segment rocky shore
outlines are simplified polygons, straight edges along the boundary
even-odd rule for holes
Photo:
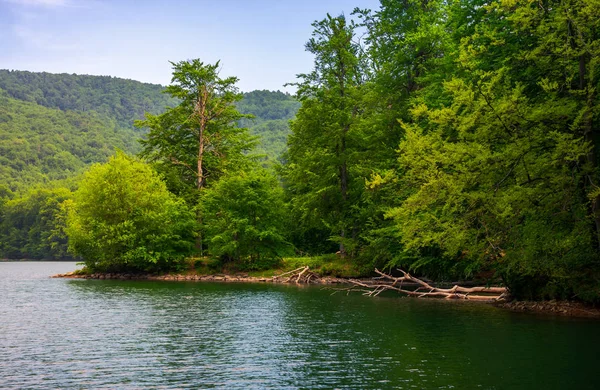
[[[272,277],[255,277],[244,274],[232,274],[234,275],[218,274],[211,275],[181,274],[153,275],[149,274],[111,273],[79,274],[76,271],[63,274],[58,274],[51,277],[54,278],[88,279],[109,280],[142,280],[165,281],[180,281],[203,282],[229,282],[252,283],[263,283],[294,284],[297,282],[288,278]],[[333,277],[323,277],[310,280],[310,284],[322,284],[327,285],[334,284],[347,283],[347,280]]]
[[[168,281],[209,282],[254,283],[297,284],[307,284],[305,279],[301,281],[295,277],[285,278],[277,276],[269,277],[254,277],[244,273],[230,275],[224,274],[203,275],[191,274],[171,274],[163,275],[120,273],[105,273],[83,274],[75,271],[67,273],[54,275],[53,278],[112,280],[135,280]],[[600,318],[600,308],[591,306],[578,302],[550,300],[552,301],[513,301],[494,303],[496,307],[516,312],[526,312],[547,315],[554,315],[571,317]],[[347,279],[331,277],[317,277],[308,281],[310,284],[323,285],[336,285],[349,283]]]
[[[600,318],[600,309],[592,306],[586,305],[580,302],[549,300],[551,301],[512,301],[494,304],[498,307],[517,312],[525,312],[548,315],[547,314],[571,317]]]

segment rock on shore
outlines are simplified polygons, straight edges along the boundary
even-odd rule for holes
[[[52,278],[92,279],[109,280],[143,280],[166,281],[222,282],[260,283],[295,284],[295,282],[280,278],[274,277],[253,277],[246,274],[236,274],[232,275],[218,274],[213,275],[177,274],[158,275],[142,274],[118,273],[109,273],[79,274],[75,272],[53,275]],[[348,283],[345,279],[330,277],[325,277],[312,280],[310,284],[331,284]]]
[[[495,304],[496,306],[513,311],[556,315],[574,317],[600,318],[600,310],[599,308],[586,305],[580,302],[549,300],[551,301],[513,301]]]

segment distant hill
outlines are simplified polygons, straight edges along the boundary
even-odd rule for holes
[[[63,111],[42,106],[35,103],[10,98],[5,91],[0,90],[0,182],[6,185],[14,192],[30,186],[68,178],[80,172],[89,165],[95,162],[102,162],[118,148],[131,153],[139,151],[138,136],[132,128],[122,127],[113,119],[95,112]]]
[[[163,86],[105,76],[95,76],[0,70],[0,182],[13,191],[19,191],[35,185],[68,178],[82,171],[92,163],[105,161],[116,147],[134,155],[141,149],[137,141],[144,136],[144,130],[133,127],[133,120],[143,118],[146,111],[155,114],[163,112],[166,107],[177,104],[176,100],[162,93]],[[262,139],[257,151],[265,155],[267,160],[276,160],[285,148],[289,128],[288,120],[294,117],[300,105],[288,93],[265,91],[254,91],[245,94],[243,99],[238,105],[240,112],[253,114],[257,118],[241,123]]]
[[[287,137],[290,131],[288,121],[294,118],[301,104],[290,95],[279,91],[258,90],[250,92],[244,94],[244,99],[238,104],[238,108],[242,113],[255,115],[255,119],[249,120],[245,120],[242,124],[250,129],[251,133],[260,137],[261,141],[258,147],[258,152],[266,155],[267,159],[278,159],[286,147]]]
[[[163,86],[107,76],[93,76],[85,75],[40,73],[24,71],[18,71],[0,70],[0,88],[6,91],[11,98],[34,103],[48,108],[84,112],[93,111],[115,120],[120,127],[133,128],[133,121],[137,119],[143,119],[145,111],[155,114],[163,112],[165,107],[177,105],[176,100],[162,93]]]

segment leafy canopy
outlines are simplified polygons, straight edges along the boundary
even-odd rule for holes
[[[194,217],[184,202],[178,199],[168,191],[165,184],[149,165],[119,152],[105,164],[96,164],[85,174],[72,202],[68,204],[67,234],[69,238],[69,248],[74,255],[80,256],[91,270],[108,271],[158,271],[173,268],[192,250],[195,226]]]
[[[237,77],[220,78],[219,73],[219,62],[212,64],[205,64],[198,59],[173,63],[173,74],[171,84],[164,91],[181,102],[161,115],[147,114],[145,120],[136,122],[137,127],[146,127],[150,129],[146,139],[142,141],[143,148],[141,156],[156,164],[172,180],[168,183],[172,189],[179,188],[179,194],[185,188],[193,194],[195,189],[200,189],[217,179],[227,171],[243,165],[246,159],[245,154],[254,145],[246,128],[238,127],[238,121],[248,115],[240,114],[235,105],[243,97],[235,85],[238,81]]]
[[[290,250],[290,246],[283,235],[286,212],[286,207],[283,200],[283,192],[276,178],[267,170],[259,168],[252,170],[243,171],[224,177],[212,187],[206,190],[202,197],[202,207],[211,254],[229,260],[246,261],[250,267],[259,267],[267,261],[277,259]]]

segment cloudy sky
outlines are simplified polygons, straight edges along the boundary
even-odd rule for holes
[[[171,66],[168,62],[196,58],[209,62],[222,61],[222,76],[236,76],[240,78],[239,87],[244,91],[259,89],[284,90],[283,83],[295,81],[295,74],[311,71],[313,57],[304,51],[304,44],[310,37],[312,30],[311,23],[329,13],[337,15],[343,12],[348,15],[355,7],[377,9],[379,0],[120,0],[0,0],[0,69],[11,69],[115,76],[165,85],[170,82]]]

